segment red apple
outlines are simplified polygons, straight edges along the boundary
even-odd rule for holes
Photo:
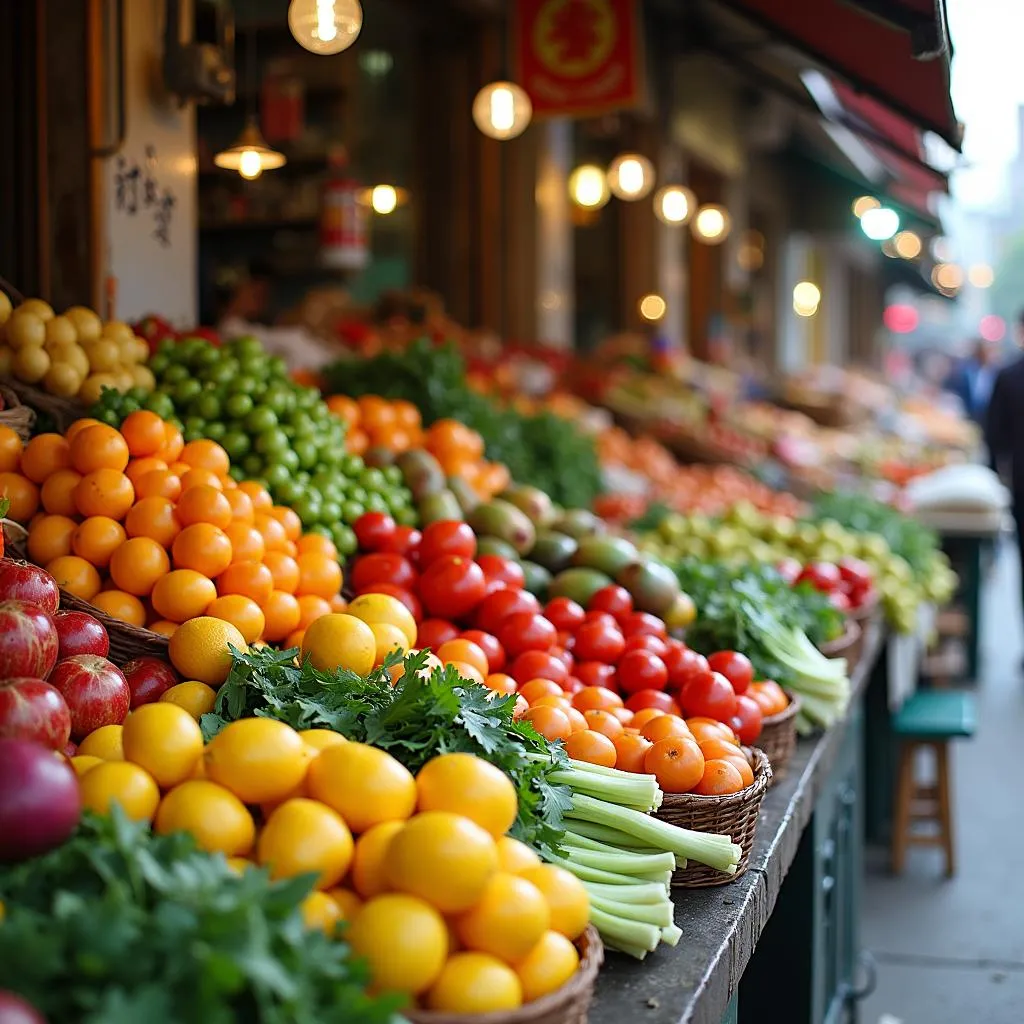
[[[50,681],[63,694],[71,713],[71,737],[77,741],[96,729],[109,724],[122,724],[130,709],[131,695],[126,679],[120,670],[105,658],[87,654],[74,656],[58,663],[53,671]]]
[[[63,696],[55,687],[39,678],[21,677],[0,680],[0,737],[30,741],[60,752],[68,742],[71,728],[71,713]]]
[[[77,744],[69,739],[63,749],[63,753],[69,759],[76,756],[78,752],[78,744]]]
[[[60,611],[52,617],[57,631],[59,643],[58,660],[81,654],[90,654],[105,658],[109,652],[109,639],[105,628],[101,622],[90,614],[79,611]]]
[[[58,650],[57,632],[50,614],[35,604],[22,600],[6,600],[0,603],[0,678],[27,677],[46,678],[56,663]]]
[[[125,664],[122,669],[131,694],[131,710],[141,705],[158,701],[161,695],[168,689],[181,681],[173,668],[168,663],[156,658],[140,657]]]
[[[4,558],[0,560],[0,601],[17,600],[24,601],[37,605],[52,615],[58,610],[60,598],[59,588],[54,578],[40,568],[36,566]]]

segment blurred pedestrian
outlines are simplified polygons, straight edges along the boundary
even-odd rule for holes
[[[979,339],[974,344],[970,355],[955,368],[946,381],[945,387],[960,398],[966,415],[977,424],[984,425],[987,411],[993,388],[999,368],[999,350],[997,345]]]

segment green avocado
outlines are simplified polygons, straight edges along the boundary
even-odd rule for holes
[[[666,565],[653,559],[636,561],[624,567],[616,576],[616,582],[628,590],[632,596],[637,609],[662,617],[671,609],[681,591],[677,577]]]
[[[496,498],[488,503],[477,506],[466,518],[476,534],[496,537],[507,542],[521,555],[527,554],[534,545],[536,537],[535,527],[527,515],[514,505]]]
[[[546,600],[548,590],[552,580],[552,574],[544,567],[532,561],[524,560],[520,563],[524,572],[525,578],[525,589],[541,600]]]
[[[514,505],[526,514],[538,528],[548,526],[554,518],[554,509],[550,497],[540,489],[530,486],[518,484],[514,484],[499,495],[500,499]]]
[[[551,572],[556,573],[568,567],[577,549],[577,541],[568,535],[552,531],[542,531],[537,534],[536,541],[529,554],[531,560],[543,566]]]
[[[446,490],[446,476],[440,464],[430,453],[420,449],[403,452],[396,461],[403,474],[406,483],[417,502],[429,496]]]
[[[566,596],[586,608],[594,594],[599,590],[611,584],[613,580],[606,574],[594,569],[573,567],[564,570],[554,577],[548,588],[548,598]]]
[[[519,562],[519,555],[515,548],[505,541],[493,536],[479,536],[477,540],[477,555],[495,555],[515,562]]]
[[[604,521],[588,510],[582,509],[573,509],[564,511],[552,524],[552,528],[559,532],[564,533],[577,539],[605,532],[606,528]]]
[[[456,497],[464,513],[468,514],[480,504],[480,500],[466,480],[459,476],[452,476],[447,479],[448,488]]]
[[[424,497],[418,504],[418,509],[422,525],[427,525],[434,522],[448,520],[463,521],[465,517],[456,497],[451,491],[444,489]]]
[[[577,566],[596,569],[612,577],[616,576],[628,565],[637,560],[639,556],[635,545],[625,538],[607,535],[605,536],[592,536],[581,538],[571,564]]]

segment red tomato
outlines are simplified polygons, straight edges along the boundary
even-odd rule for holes
[[[483,571],[485,576],[489,580],[499,580],[503,582],[511,589],[522,589],[525,585],[525,575],[519,563],[510,560],[497,555],[485,554],[477,557],[476,561]]]
[[[662,620],[655,616],[645,612],[631,612],[621,618],[619,624],[623,634],[628,638],[635,635],[645,634],[665,638],[667,634],[666,626]]]
[[[737,695],[744,694],[753,680],[754,672],[752,664],[746,656],[734,651],[718,651],[708,657],[708,664],[712,671],[720,673],[729,681]]]
[[[568,677],[568,670],[564,663],[550,651],[528,650],[515,657],[509,668],[509,673],[521,686],[533,678],[549,679],[560,684]]]
[[[372,552],[394,550],[388,546],[388,542],[394,537],[396,529],[396,522],[389,514],[381,512],[366,512],[353,523],[353,527],[360,551]]]
[[[628,590],[618,585],[613,584],[602,588],[595,592],[588,605],[588,610],[607,611],[617,619],[628,614],[633,611],[633,599]]]
[[[582,624],[585,618],[585,611],[581,605],[567,597],[558,597],[548,602],[544,609],[545,616],[555,625],[558,630],[573,632]]]
[[[668,694],[662,691],[650,689],[644,689],[633,693],[626,702],[625,706],[628,710],[636,712],[646,708],[653,708],[667,714],[680,716],[680,708],[677,702]]]
[[[556,644],[549,649],[549,653],[561,660],[569,672],[573,671],[575,664],[575,657],[571,652],[557,643],[557,633],[556,635]]]
[[[511,589],[505,581],[497,579],[487,579],[485,576],[485,594],[488,596],[498,591]]]
[[[828,601],[838,610],[845,613],[851,609],[852,603],[849,597],[839,589],[828,593]]]
[[[804,568],[797,578],[796,583],[808,582],[816,589],[824,593],[830,593],[839,587],[842,580],[839,568],[833,563],[819,561],[811,563]]]
[[[539,611],[540,605],[536,597],[527,591],[503,589],[487,595],[476,611],[474,622],[475,627],[498,636],[499,628],[506,617],[517,612],[526,611],[535,612]]]
[[[625,640],[617,626],[599,621],[590,621],[581,626],[576,635],[576,643],[574,647],[574,654],[578,659],[602,661],[610,665],[616,662],[624,650]]]
[[[556,636],[556,645],[567,651],[572,651],[575,644],[575,638],[573,634],[565,630],[558,629]],[[546,612],[545,617],[550,619]]]
[[[497,635],[507,654],[514,657],[525,651],[532,650],[546,651],[554,645],[557,632],[554,626],[540,613],[523,611],[515,613],[505,618],[500,627]]]
[[[670,685],[678,690],[692,681],[710,678],[711,672],[707,659],[702,655],[691,649],[684,646],[676,654],[672,649],[666,656],[665,660],[669,675]]]
[[[398,553],[411,558],[416,555],[422,536],[419,530],[409,526],[397,526],[391,536],[380,546],[379,550]]]
[[[477,554],[476,538],[472,529],[464,522],[452,520],[442,520],[430,524],[423,529],[419,550],[420,564],[425,567],[445,556],[455,556],[470,560]]]
[[[482,569],[471,559],[447,554],[428,564],[420,579],[419,593],[427,611],[433,616],[457,619],[469,615],[480,603],[486,595],[486,584]]]
[[[646,650],[664,659],[669,649],[668,643],[659,637],[648,634],[641,634],[628,637],[625,646],[625,653],[634,650]]]
[[[616,618],[609,612],[601,610],[588,610],[585,615],[585,623],[602,623],[618,629],[618,624]]]
[[[583,682],[574,676],[569,676],[559,684],[563,691],[571,695],[585,688]]]
[[[490,673],[501,673],[506,663],[506,654],[498,639],[491,634],[478,630],[469,630],[461,633],[461,638],[468,640],[478,645],[484,652],[488,661]]]
[[[410,590],[388,583],[374,584],[373,592],[387,594],[396,598],[410,611],[417,623],[423,619],[423,611],[421,602]]]
[[[691,679],[679,690],[679,702],[687,718],[697,716],[710,718],[726,723],[736,714],[737,698],[732,686],[724,676],[714,671],[705,676]]]
[[[598,661],[584,661],[576,664],[574,673],[586,687],[597,687],[614,688],[615,670],[614,666]]]
[[[757,740],[762,730],[763,716],[761,708],[754,699],[746,695],[736,697],[736,711],[729,721],[730,725],[743,745],[751,745]]]
[[[417,648],[435,650],[443,644],[458,637],[459,631],[456,626],[444,619],[434,618],[426,619],[419,623],[417,633]]]
[[[839,562],[838,567],[842,580],[855,588],[866,588],[871,586],[873,582],[873,571],[869,564],[859,559],[848,556],[844,556]]]
[[[785,558],[775,565],[777,570],[780,575],[788,584],[792,585],[796,582],[802,571],[802,566],[796,559],[790,558]]]
[[[356,559],[350,577],[350,583],[358,594],[370,589],[374,584],[387,583],[407,589],[414,589],[418,577],[415,569],[407,559],[398,554],[381,552],[364,555]]]
[[[624,692],[632,694],[646,689],[661,690],[665,687],[668,679],[667,669],[663,661],[655,654],[647,650],[633,650],[624,652],[616,665],[616,680],[620,689]]]

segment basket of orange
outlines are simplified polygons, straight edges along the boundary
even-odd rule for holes
[[[36,418],[34,410],[27,405],[23,404],[14,390],[7,386],[0,384],[0,449],[6,448],[9,443],[9,432],[16,434],[23,441],[27,441],[31,436]]]
[[[772,767],[773,784],[783,777],[796,746],[797,739],[796,720],[800,707],[799,698],[794,694],[787,694],[775,681],[751,682],[747,692],[759,705],[763,714],[761,735],[757,738],[758,748],[766,754]]]
[[[389,452],[398,453],[420,446],[423,434],[420,411],[413,403],[403,400],[391,400],[375,395],[364,395],[357,399],[342,395],[331,395],[326,400],[327,407],[349,426],[345,445],[350,453],[363,455],[375,447]]]

